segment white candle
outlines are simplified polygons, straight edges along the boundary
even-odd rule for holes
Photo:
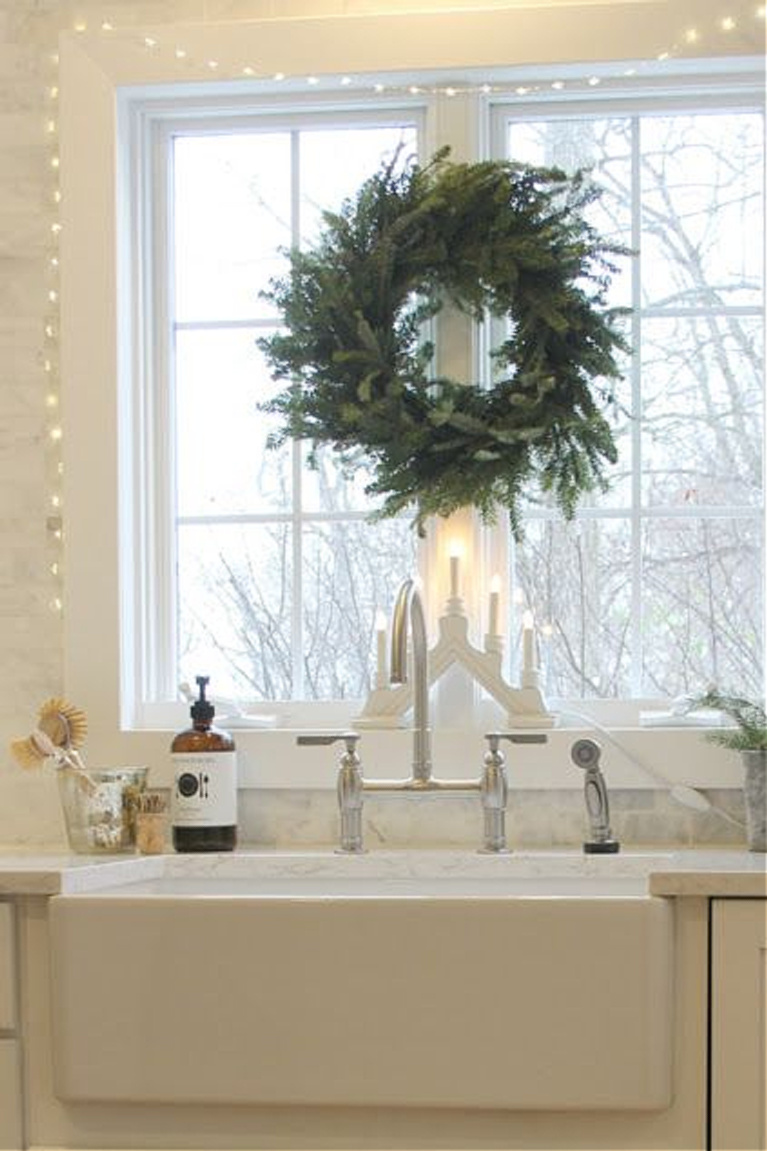
[[[376,646],[376,687],[386,687],[388,680],[387,649],[387,619],[383,612],[377,611],[375,618]]]
[[[489,604],[488,627],[488,634],[494,637],[499,635],[500,599],[500,586],[501,582],[499,574],[492,577],[490,585]]]
[[[523,672],[532,672],[537,670],[536,637],[535,638],[534,618],[532,612],[528,610],[524,612],[523,621]]]
[[[461,549],[459,543],[453,542],[450,546],[449,558],[450,576],[450,598],[457,599],[460,595],[460,567]]]

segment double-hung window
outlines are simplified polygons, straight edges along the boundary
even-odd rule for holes
[[[584,167],[604,193],[589,214],[602,235],[633,250],[619,261],[610,303],[633,309],[624,324],[632,349],[619,390],[618,463],[608,492],[584,502],[573,525],[564,525],[550,505],[530,504],[525,543],[516,550],[516,574],[539,619],[547,621],[547,689],[559,698],[676,697],[716,682],[758,698],[764,690],[764,489],[763,484],[764,120],[759,98],[696,86],[670,95],[521,104],[498,103],[492,116],[495,154],[572,171]]]
[[[381,164],[399,155],[417,157],[423,132],[421,107],[308,105],[297,98],[289,106],[223,112],[220,107],[194,119],[159,116],[150,131],[152,160],[147,171],[151,192],[144,236],[153,263],[146,329],[155,331],[147,395],[168,438],[150,446],[157,454],[157,481],[151,494],[153,531],[146,539],[149,595],[154,609],[144,614],[157,698],[175,699],[180,684],[203,672],[211,676],[217,695],[281,708],[294,717],[296,701],[361,700],[370,688],[377,619],[390,607],[399,582],[414,570],[416,542],[407,517],[370,524],[371,501],[364,489],[371,476],[363,464],[353,476],[343,474],[329,449],[318,452],[314,466],[307,466],[308,444],[292,442],[275,449],[267,444],[277,425],[261,407],[276,391],[258,341],[274,332],[280,319],[265,294],[274,278],[288,274],[290,250],[314,242],[325,210],[336,210]]]

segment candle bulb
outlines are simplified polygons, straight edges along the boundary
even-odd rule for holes
[[[523,672],[535,672],[537,668],[536,645],[534,623],[534,618],[532,612],[528,610],[524,612],[523,621]]]
[[[377,611],[375,618],[376,646],[376,677],[375,684],[376,688],[382,688],[388,685],[387,642],[387,619],[383,612]]]
[[[490,585],[488,627],[488,634],[494,638],[499,635],[500,599],[500,586],[501,582],[499,574],[492,577]]]
[[[460,595],[460,565],[461,551],[459,543],[453,542],[450,547],[449,557],[450,577],[450,598],[457,599]]]

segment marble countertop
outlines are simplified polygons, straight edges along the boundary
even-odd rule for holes
[[[285,849],[239,850],[231,854],[89,856],[0,849],[0,896],[77,894],[164,878],[234,879],[251,875],[266,876],[333,878],[363,875],[366,879],[419,876],[487,878],[564,876],[647,876],[647,891],[654,896],[700,896],[767,897],[767,855],[757,853],[719,849],[626,851],[614,856],[586,856],[576,851],[521,851],[502,856],[488,856],[460,850],[378,851],[359,856],[341,856],[328,849],[292,851]]]

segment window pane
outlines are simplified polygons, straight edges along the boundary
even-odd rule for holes
[[[569,119],[510,123],[508,127],[508,155],[512,160],[542,166],[559,167],[570,175],[580,169],[589,169],[592,179],[602,190],[602,196],[587,208],[586,217],[604,239],[612,243],[631,246],[631,121],[627,118],[597,118]],[[630,269],[631,257],[617,257],[613,260],[618,270],[611,283],[608,299],[611,306],[626,306],[630,304],[631,284]]]
[[[415,534],[407,522],[394,520],[372,525],[361,521],[313,523],[306,528],[303,574],[304,610],[304,673],[306,698],[359,699],[365,695],[373,684],[375,643],[374,631],[376,611],[390,612],[401,579],[416,572]]]
[[[645,525],[643,559],[645,593],[643,616],[643,675],[645,695],[674,695],[699,691],[712,682],[758,699],[763,691],[762,645],[764,572],[762,554],[763,541],[758,519],[684,519],[652,520]]]
[[[618,697],[631,695],[631,529],[627,519],[587,520],[578,523],[542,522],[528,524],[524,543],[517,548],[515,586],[520,586],[540,628],[551,629],[551,639],[543,639],[547,693],[558,698]]]
[[[623,378],[608,382],[616,403],[601,409],[610,426],[618,454],[616,464],[605,463],[604,477],[608,485],[604,491],[597,487],[593,491],[582,493],[579,503],[580,509],[628,509],[632,500],[633,451],[633,431],[635,422],[632,416],[633,401],[630,357],[619,355],[619,368],[623,373]],[[542,493],[539,486],[534,483],[526,492],[523,507],[528,514],[534,514],[542,509],[555,510],[556,502],[552,493]]]
[[[186,525],[178,530],[179,607],[178,612],[178,657],[180,678],[193,684],[195,675],[210,674],[213,696],[245,697],[260,700],[289,699],[292,691],[292,654],[291,631],[292,591],[292,533],[288,524],[267,525]]]
[[[717,505],[758,504],[761,500],[763,422],[761,324],[756,320],[712,315],[693,319],[645,320],[642,327],[643,387],[643,485],[645,502],[655,505],[679,506],[685,504]]]
[[[257,405],[271,396],[275,390],[256,343],[256,333],[248,328],[223,330],[180,330],[176,338],[177,492],[177,504],[179,515],[226,515],[289,509],[291,501],[291,451],[288,445],[279,450],[266,450],[266,436],[276,427],[275,418],[257,410]]]
[[[413,125],[394,126],[336,127],[302,132],[300,139],[300,157],[301,185],[300,204],[302,244],[307,245],[313,243],[322,224],[322,211],[326,209],[337,210],[345,199],[356,193],[362,183],[377,170],[382,162],[393,157],[398,147],[403,146],[404,156],[414,154],[417,147],[416,129]]]
[[[373,507],[372,499],[365,494],[365,488],[373,479],[373,471],[360,456],[357,468],[347,476],[340,465],[335,451],[330,447],[320,447],[316,452],[316,466],[305,469],[302,480],[302,501],[304,510],[314,512],[366,511]]]
[[[242,319],[272,315],[273,310],[258,296],[273,276],[284,270],[284,259],[278,255],[278,248],[290,246],[290,136],[287,132],[239,133],[176,137],[174,148],[174,202],[175,314],[178,321]]]
[[[758,114],[726,113],[645,117],[641,127],[642,232],[640,245],[643,276],[643,300],[644,304],[700,306],[761,304],[763,269],[763,120]]]

